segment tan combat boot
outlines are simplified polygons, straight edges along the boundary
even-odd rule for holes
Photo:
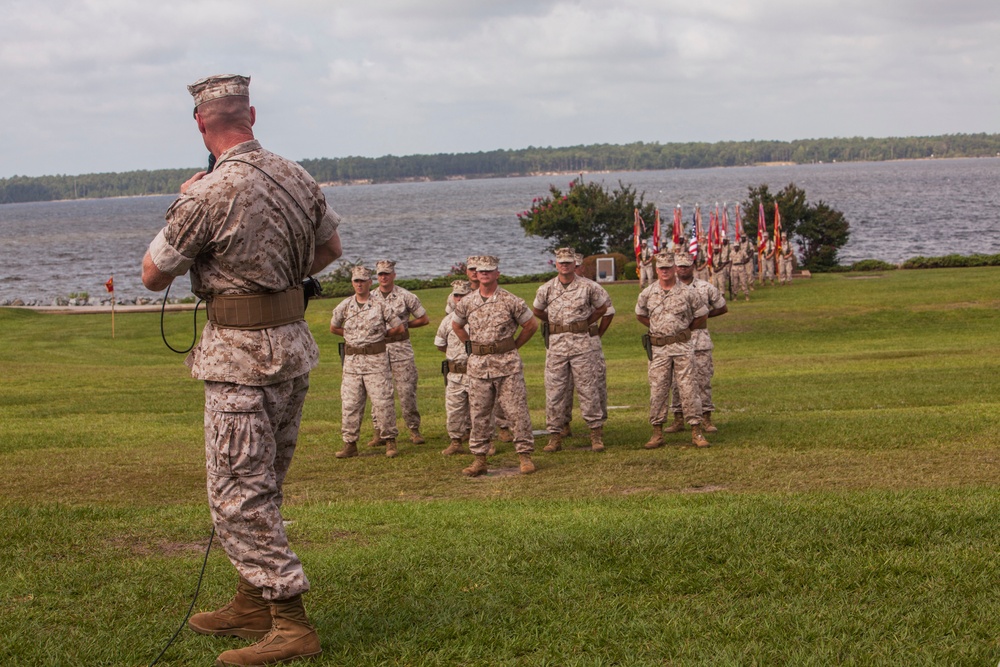
[[[681,412],[674,412],[674,421],[663,430],[667,433],[683,432],[685,425],[683,415]]]
[[[467,476],[474,477],[483,475],[487,473],[487,456],[485,455],[477,454],[473,463],[468,467],[462,470],[462,473]]]
[[[692,425],[692,444],[700,448],[710,447],[710,443],[705,438],[703,434],[703,427],[700,425]]]
[[[246,639],[261,639],[271,630],[272,622],[270,605],[264,600],[261,589],[255,587],[242,577],[240,577],[236,594],[228,604],[215,611],[198,613],[191,617],[188,622],[189,628],[198,634],[220,636],[234,636]]]
[[[709,433],[714,433],[718,431],[718,428],[712,423],[711,418],[712,412],[703,412],[702,425],[704,432]]]
[[[378,432],[376,432],[371,439],[367,444],[368,447],[378,447],[383,446],[384,442],[381,438]]]
[[[442,450],[441,454],[446,456],[460,454],[464,453],[464,449],[465,449],[461,440],[456,438],[452,438],[449,445],[446,449]]]
[[[535,465],[531,459],[531,455],[528,453],[518,453],[521,474],[530,474],[536,471]]]
[[[398,454],[396,442],[395,438],[385,439],[386,451],[385,455],[389,458],[395,458]]]
[[[501,427],[499,430],[499,440],[502,442],[513,442],[513,435],[511,429],[508,427]]]
[[[604,451],[605,447],[603,441],[603,426],[598,426],[591,429],[590,431],[591,451],[598,452]]]
[[[562,437],[560,433],[550,433],[549,435],[547,444],[543,447],[543,451],[548,452],[556,452],[562,450],[562,445],[561,443]]]
[[[495,444],[491,441],[489,445],[488,454],[488,456],[494,456],[496,453],[496,448]]]
[[[215,663],[217,667],[238,666],[242,667],[274,664],[287,662],[298,659],[314,657],[322,652],[316,629],[308,621],[300,594],[291,598],[272,602],[271,609],[274,624],[266,636],[258,642],[242,649],[226,651],[220,655]]]
[[[425,443],[425,439],[420,433],[418,428],[409,428],[411,442],[416,445],[423,444]]]
[[[560,435],[565,438],[572,437],[571,426],[570,422],[567,422],[561,430]]]
[[[652,435],[649,441],[645,443],[644,448],[649,449],[653,449],[661,447],[664,445],[663,434],[663,428],[661,424],[652,424]]]
[[[355,442],[345,442],[343,448],[339,451],[335,453],[335,457],[340,459],[354,457],[358,456],[357,446]]]

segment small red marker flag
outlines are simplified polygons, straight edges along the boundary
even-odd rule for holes
[[[113,275],[105,284],[105,286],[108,292],[112,293],[114,292],[114,288]]]

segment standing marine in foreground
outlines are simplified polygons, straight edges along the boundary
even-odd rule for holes
[[[672,384],[676,382],[680,395],[684,418],[692,425],[692,443],[699,447],[710,446],[702,431],[702,410],[699,386],[694,373],[694,350],[691,340],[693,330],[705,326],[709,309],[695,290],[676,279],[675,270],[675,255],[662,253],[656,259],[658,281],[640,293],[635,310],[638,321],[650,330],[643,340],[649,362],[648,377],[650,385],[650,420],[654,434],[644,447],[651,449],[663,446],[663,424],[669,414]],[[689,254],[680,261],[688,261]]]
[[[517,351],[530,339],[539,326],[525,301],[498,286],[499,262],[495,256],[479,256],[477,270],[480,283],[479,290],[464,297],[454,306],[452,327],[460,341],[470,341],[467,368],[472,429],[469,448],[475,456],[473,464],[462,471],[467,476],[478,476],[487,473],[487,461],[493,429],[493,412],[495,403],[500,403],[512,425],[514,446],[519,456],[521,473],[526,474],[536,471],[531,456],[534,446],[522,361]]]
[[[401,332],[385,337],[393,381],[398,396],[404,421],[410,433],[411,442],[418,445],[426,442],[419,431],[421,419],[417,406],[417,393],[418,377],[413,348],[410,339],[409,329],[425,326],[429,323],[429,318],[418,297],[411,292],[396,285],[395,260],[382,260],[375,263],[379,287],[372,292],[372,298],[383,303],[390,312],[405,323]],[[392,427],[379,421],[377,415],[372,414],[374,435],[369,445],[376,446],[388,438],[386,430],[395,430],[395,423]]]
[[[441,369],[445,379],[446,428],[450,439],[450,445],[442,452],[443,456],[465,453],[463,442],[469,438],[471,431],[468,378],[466,373],[468,357],[464,342],[459,339],[452,326],[453,314],[449,311],[442,320],[436,332],[434,343],[438,350],[445,353],[446,357]],[[454,306],[473,291],[469,280],[457,280],[452,282],[452,290],[448,298]]]
[[[228,635],[261,640],[251,646],[221,653],[216,665],[251,665],[313,656],[322,652],[317,633],[306,617],[301,595],[310,589],[300,561],[289,547],[280,511],[283,481],[293,458],[310,371],[318,365],[318,348],[304,319],[303,280],[340,256],[339,217],[329,208],[317,183],[297,164],[263,149],[251,130],[257,114],[249,102],[249,77],[221,75],[203,79],[188,87],[195,104],[194,117],[206,147],[217,160],[211,173],[198,172],[181,186],[181,195],[166,213],[166,225],[152,241],[143,260],[143,284],[154,292],[167,288],[175,278],[190,271],[192,291],[207,302],[208,318],[200,342],[185,360],[195,378],[205,381],[205,441],[208,499],[217,535],[240,577],[235,597],[220,610],[192,615],[188,627],[201,634]]]
[[[393,377],[386,341],[389,336],[401,334],[405,330],[403,321],[383,302],[371,296],[371,271],[361,265],[352,267],[352,284],[355,294],[342,301],[332,312],[330,328],[332,334],[344,337],[342,382],[341,388],[343,448],[335,454],[336,459],[351,458],[358,455],[357,444],[366,401],[370,396],[373,416],[382,427],[381,434],[386,447],[386,457],[393,458],[397,456],[396,438],[398,433],[393,392]]]
[[[705,432],[714,434],[718,429],[712,423],[712,414],[715,409],[712,397],[711,381],[714,374],[713,345],[706,323],[701,326],[693,326],[691,342],[694,350],[694,375],[700,390],[702,413],[702,425]],[[677,279],[683,284],[691,286],[699,295],[709,310],[707,317],[712,318],[728,313],[728,306],[721,291],[716,285],[694,278],[692,262],[689,254],[675,257]],[[675,381],[673,390],[671,409],[674,413],[674,422],[664,429],[664,433],[683,431],[684,425],[679,388]]]
[[[591,447],[593,451],[604,451],[603,426],[605,419],[602,398],[607,393],[598,385],[602,380],[602,352],[591,343],[591,335],[597,335],[596,327],[610,305],[606,292],[595,282],[575,274],[575,253],[572,248],[558,248],[555,253],[558,275],[538,288],[532,309],[547,330],[545,377],[547,429],[550,437],[543,451],[556,452],[562,448],[562,433],[568,422],[567,415],[571,414],[574,389],[580,397],[581,414],[590,431]]]

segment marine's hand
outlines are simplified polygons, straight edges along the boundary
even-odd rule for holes
[[[188,189],[192,185],[196,182],[202,179],[207,173],[206,171],[199,171],[181,185],[180,190],[181,194],[185,194]]]

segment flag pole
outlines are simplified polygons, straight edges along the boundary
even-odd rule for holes
[[[113,340],[115,337],[115,305],[116,299],[114,293],[114,279],[113,274],[105,284],[106,289],[111,295],[111,314],[112,336]]]

